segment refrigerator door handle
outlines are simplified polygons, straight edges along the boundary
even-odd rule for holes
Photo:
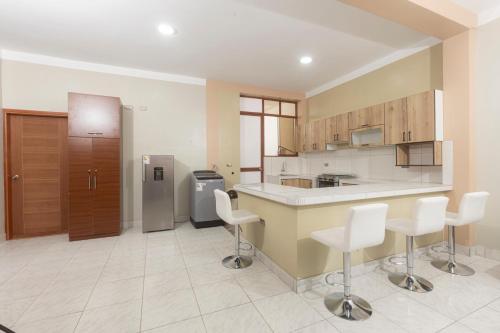
[[[146,167],[145,163],[142,163],[142,182],[146,182]]]

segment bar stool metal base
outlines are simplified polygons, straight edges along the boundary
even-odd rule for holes
[[[454,262],[450,262],[449,260],[433,260],[431,263],[434,267],[440,270],[451,274],[463,276],[470,276],[474,274],[475,272],[472,268],[462,264]]]
[[[224,258],[222,261],[223,266],[233,269],[240,269],[245,268],[251,265],[252,263],[252,258],[251,258],[247,256],[239,256],[234,255]]]
[[[368,319],[372,313],[372,309],[369,303],[363,299],[355,295],[351,295],[350,297],[345,297],[344,294],[345,293],[338,292],[327,295],[324,300],[324,303],[328,310],[333,314],[344,319],[355,321],[360,321]]]
[[[389,280],[394,284],[401,288],[409,290],[415,292],[422,293],[429,292],[433,290],[433,286],[431,282],[419,276],[413,275],[411,276],[406,273],[389,273]]]

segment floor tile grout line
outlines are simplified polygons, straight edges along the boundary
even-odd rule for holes
[[[189,282],[189,283],[191,286],[191,290],[194,296],[200,315],[204,328],[205,332],[208,332],[206,325],[201,309],[198,299],[194,290],[194,287],[191,279],[191,275],[189,270],[187,266],[186,267],[186,262],[183,254],[181,249],[181,257],[183,261],[186,272],[188,276]],[[180,244],[178,235],[175,231],[175,237],[178,243]]]
[[[118,240],[118,238],[116,238],[114,243],[112,247],[109,252],[107,259],[100,272],[98,277],[95,282],[93,287],[87,299],[87,301],[81,313],[80,317],[77,322],[73,331],[73,333],[75,333],[77,330],[81,320],[85,312],[89,302],[96,287],[109,261],[109,260]]]
[[[57,279],[57,278],[63,270],[71,261],[76,254],[76,251],[67,261],[65,265],[61,268],[55,276],[51,283],[46,286],[41,293],[33,297],[32,296],[33,300],[30,304],[17,319],[13,324],[13,328],[19,321],[43,294],[54,284]],[[34,257],[32,261],[35,261],[36,257],[35,259]],[[29,264],[28,262],[26,266]]]
[[[143,276],[142,291],[141,303],[140,312],[139,331],[140,333],[142,330],[142,324],[143,310],[144,304],[145,290],[146,270],[147,260],[147,256],[149,239],[146,235],[145,239],[145,243],[144,260]]]
[[[377,312],[377,313],[396,326],[405,331],[409,330],[403,327],[398,323],[394,321],[382,312],[376,309],[372,310]],[[436,312],[435,310],[426,305],[419,302],[418,302],[412,298],[410,296],[398,291],[397,290],[398,295],[401,295],[411,300],[413,300],[417,302],[419,305],[423,305],[434,312]],[[391,297],[395,295],[395,293],[391,293],[393,294],[388,295],[377,300],[378,301]],[[440,313],[438,313],[442,316],[454,322],[454,319],[448,317]],[[444,327],[438,330],[438,331],[444,328]]]
[[[402,295],[406,296],[424,306],[430,309],[435,312],[439,313],[442,316],[451,320],[455,322],[458,322],[462,319],[458,320],[454,319],[443,313],[439,310],[432,307],[427,304],[423,303],[418,297],[412,297],[410,296],[414,294],[409,294],[409,292],[404,289],[400,288],[402,289],[397,291]],[[500,299],[500,297],[497,299],[493,300],[486,304],[472,311],[467,313],[464,318],[467,317],[492,303],[499,299]],[[453,275],[454,276],[464,280],[471,277],[467,276]],[[444,278],[450,273],[444,273],[444,275],[436,276],[439,278]],[[478,273],[477,271],[476,274]]]
[[[491,311],[500,312],[490,308],[489,305],[499,300],[500,300],[500,297],[495,299],[475,310],[466,314],[464,317],[459,320],[456,322],[464,326],[465,326],[475,332],[478,332],[467,325],[461,322],[463,320],[477,312],[486,308],[493,310]]]

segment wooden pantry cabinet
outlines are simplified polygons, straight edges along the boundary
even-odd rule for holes
[[[341,143],[345,143],[349,142],[349,113],[341,114],[325,119],[325,135],[327,144]]]
[[[69,173],[69,240],[76,240],[108,236],[119,235],[121,230],[121,215],[120,211],[121,201],[121,130],[120,126],[121,118],[121,103],[119,98],[69,93],[69,105],[68,126],[69,130],[68,147]],[[89,120],[88,116],[94,118]]]

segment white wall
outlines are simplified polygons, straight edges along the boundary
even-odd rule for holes
[[[395,147],[387,147],[364,149],[350,149],[302,154],[299,157],[265,158],[265,175],[276,175],[280,173],[283,161],[286,163],[286,173],[296,173],[307,174],[315,176],[324,173],[343,173],[354,174],[359,178],[431,183],[442,183],[442,167],[436,166],[419,166],[404,168],[395,166]],[[409,156],[416,159],[416,163],[421,160],[432,160],[432,148],[427,145],[416,145]]]
[[[124,174],[123,195],[124,221],[137,221],[141,219],[141,158],[143,154],[172,154],[176,156],[175,173],[175,213],[178,220],[186,219],[189,215],[189,173],[193,170],[206,168],[206,102],[204,86],[168,82],[107,74],[12,61],[2,60],[1,80],[3,96],[3,108],[9,108],[54,111],[67,111],[67,93],[71,91],[120,97],[124,105],[133,107],[133,110],[123,110],[123,170]],[[141,107],[147,107],[147,111],[141,111]]]
[[[500,18],[477,29],[476,78],[476,107],[474,116],[475,134],[475,150],[476,166],[475,173],[477,190],[487,190],[491,195],[487,208],[485,220],[477,226],[477,244],[492,249],[500,250],[500,193],[500,105],[499,101],[500,83],[500,45],[499,41],[500,31]]]

